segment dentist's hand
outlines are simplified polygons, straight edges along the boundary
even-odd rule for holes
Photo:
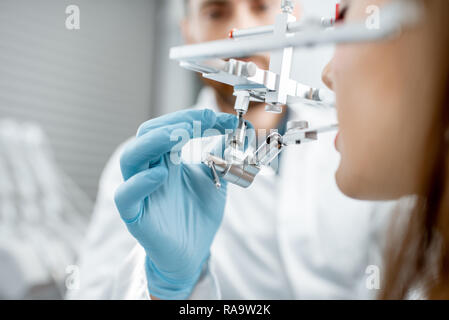
[[[223,180],[222,189],[216,190],[209,168],[203,164],[191,165],[173,163],[170,158],[173,147],[179,146],[179,141],[170,139],[175,130],[183,130],[190,139],[193,134],[193,121],[201,121],[202,132],[208,129],[215,129],[224,134],[225,129],[235,129],[237,123],[235,115],[221,113],[217,114],[210,110],[188,110],[175,113],[148,121],[140,127],[136,138],[126,146],[121,158],[121,170],[125,182],[117,189],[115,197],[116,206],[131,233],[145,249],[147,255],[146,268],[149,290],[151,295],[161,299],[187,299],[200,275],[203,264],[208,259],[210,247],[222,220],[226,196],[226,184]]]

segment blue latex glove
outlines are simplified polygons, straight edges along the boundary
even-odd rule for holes
[[[145,122],[139,129],[137,137],[126,146],[121,158],[121,170],[125,182],[117,189],[115,197],[116,206],[131,233],[145,249],[147,255],[146,268],[149,290],[152,296],[162,299],[187,299],[200,275],[204,262],[208,259],[211,244],[222,220],[226,197],[226,182],[222,181],[222,188],[217,190],[214,185],[210,169],[203,164],[190,165],[173,163],[170,159],[171,150],[179,141],[169,141],[173,130],[183,129],[192,138],[192,121],[201,121],[201,130],[216,129],[224,135],[226,129],[235,129],[237,121],[235,116],[223,113],[215,113],[210,110],[188,110],[171,114]]]

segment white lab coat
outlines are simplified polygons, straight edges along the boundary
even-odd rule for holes
[[[245,190],[229,183],[224,218],[211,249],[211,257],[191,298],[208,299],[365,299],[375,297],[376,291],[366,287],[367,276],[366,270],[369,265],[380,265],[380,252],[385,224],[389,219],[394,203],[379,203],[357,201],[345,197],[337,188],[334,177],[339,158],[333,144],[335,133],[328,133],[320,136],[318,142],[286,148],[281,157],[279,175],[272,170],[264,170],[255,180],[252,186]],[[81,262],[81,289],[68,295],[74,298],[149,299],[144,267],[145,252],[127,232],[113,203],[113,195],[116,188],[121,182],[118,151],[111,160],[102,178],[98,202]],[[312,126],[334,123],[336,119],[334,110],[303,106],[290,109],[289,120],[294,119],[308,120]],[[214,95],[211,89],[203,89],[197,107],[217,108]]]

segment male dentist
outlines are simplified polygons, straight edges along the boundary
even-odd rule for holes
[[[119,148],[108,164],[102,177],[96,208],[81,258],[80,290],[68,294],[70,298],[161,299],[363,299],[374,297],[375,293],[367,284],[367,267],[381,264],[378,255],[381,245],[379,240],[389,216],[392,203],[371,203],[352,200],[341,194],[334,182],[334,173],[339,160],[333,145],[335,134],[323,134],[318,142],[286,149],[280,158],[279,170],[265,169],[247,190],[228,183],[222,190],[215,190],[208,169],[202,166],[182,167],[165,162],[170,133],[177,128],[190,129],[188,124],[195,120],[201,121],[204,128],[222,128],[234,126],[233,117],[222,113],[233,113],[234,99],[231,88],[218,83],[206,81],[194,110],[183,111],[148,121],[140,127],[138,135]],[[230,30],[272,24],[280,8],[280,0],[188,0],[182,30],[187,43],[195,43],[225,38]],[[312,126],[336,122],[334,111],[303,106],[290,106],[280,115],[267,114],[262,104],[253,103],[245,117],[257,130],[277,128],[282,132],[288,120],[308,120]],[[260,55],[247,58],[264,69],[268,68],[269,56]],[[188,229],[199,235],[194,242],[181,236]],[[177,251],[181,246],[184,250],[180,256]],[[119,210],[114,207],[114,196]],[[188,227],[186,217],[191,217]]]

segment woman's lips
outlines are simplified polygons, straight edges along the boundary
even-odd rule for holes
[[[337,134],[334,141],[334,145],[336,150],[339,151],[338,145],[338,141],[340,133],[341,132],[337,132]]]

